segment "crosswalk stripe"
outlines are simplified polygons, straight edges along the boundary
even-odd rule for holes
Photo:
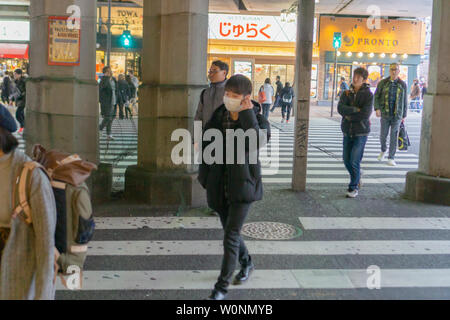
[[[83,273],[83,290],[89,291],[100,290],[210,290],[218,275],[218,270],[150,270],[148,271],[87,271]],[[367,269],[309,269],[287,270],[260,270],[256,269],[252,275],[252,280],[240,286],[230,286],[229,290],[270,289],[346,289],[367,288],[370,274]],[[450,288],[450,269],[380,269],[380,288]],[[68,290],[58,282],[57,290]]]
[[[405,240],[361,240],[357,241],[245,241],[250,253],[254,255],[435,255],[450,254],[450,241],[444,240],[431,240],[427,241]],[[89,243],[89,256],[146,256],[199,255],[223,255],[223,241],[209,240],[210,241],[196,240],[184,240],[182,241],[93,241]]]
[[[105,218],[95,218],[96,230],[117,229],[123,230],[128,229],[139,229],[143,228],[156,229],[222,229],[220,221],[218,217],[109,217]]]
[[[343,175],[348,176],[348,173],[346,169],[340,170],[313,170],[307,169],[307,173],[309,176],[314,175]],[[393,170],[387,171],[389,170],[365,170],[363,175],[396,175],[405,176],[408,171]],[[280,170],[266,169],[262,170],[263,175],[268,175],[272,174],[273,175],[277,174],[281,175],[283,174],[285,175],[292,174],[292,170]]]
[[[310,184],[348,184],[349,180],[348,178],[313,178],[307,177],[307,183]],[[364,178],[364,184],[405,184],[405,177],[400,178]],[[262,177],[263,183],[271,183],[288,184],[292,183],[292,178],[278,178]]]
[[[344,217],[328,217],[324,218],[312,217],[300,217],[300,222],[305,230],[316,230],[331,229],[335,230],[340,229],[376,229],[421,230],[450,230],[450,218],[429,217],[421,218],[410,217],[406,218],[388,217],[360,217],[356,218]]]

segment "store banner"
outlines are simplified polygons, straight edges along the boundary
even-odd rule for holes
[[[341,32],[343,41],[340,51],[345,52],[393,53],[400,54],[424,54],[426,32],[426,27],[424,23],[420,21],[395,20],[381,19],[381,29],[369,29],[366,17],[362,18],[320,17],[320,49],[323,51],[334,51],[333,44],[333,36],[335,32]]]
[[[229,40],[262,41],[285,42],[296,42],[297,26],[296,19],[289,20],[285,20],[285,22],[281,16],[267,16],[245,15],[215,14],[209,14],[209,39]]]
[[[132,36],[142,38],[143,36],[143,8],[123,7],[111,7],[111,24],[112,22],[111,31],[111,35],[122,35],[123,31],[128,30],[130,31]],[[98,17],[100,17],[103,22],[102,26],[101,33],[106,34],[107,32],[107,28],[106,23],[108,19],[108,12],[107,7],[100,7]]]
[[[80,57],[81,29],[70,28],[67,23],[68,17],[49,17],[48,24],[48,65],[75,66],[80,64]]]
[[[14,21],[6,20],[0,20],[0,41],[23,41],[27,42],[30,41],[30,21],[22,21],[18,20]]]

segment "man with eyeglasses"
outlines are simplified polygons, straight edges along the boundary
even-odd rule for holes
[[[399,64],[393,62],[390,66],[390,77],[382,80],[378,85],[375,94],[374,108],[376,112],[376,116],[381,118],[380,140],[381,146],[381,152],[378,158],[379,161],[383,161],[387,150],[387,137],[390,130],[390,141],[388,159],[387,165],[392,166],[396,166],[395,160],[394,160],[397,149],[397,143],[400,124],[404,121],[407,115],[408,103],[406,83],[399,78],[400,68]]]
[[[197,111],[195,117],[195,121],[202,121],[202,125],[205,126],[206,124],[211,118],[215,110],[223,104],[223,99],[225,92],[226,77],[227,77],[229,71],[229,67],[226,63],[219,60],[215,60],[212,64],[208,73],[208,78],[210,81],[210,87],[202,91]]]

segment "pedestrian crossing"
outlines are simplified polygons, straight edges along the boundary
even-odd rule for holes
[[[427,240],[419,233],[425,230],[446,231],[450,230],[450,218],[444,217],[298,217],[298,226],[304,230],[304,238],[285,241],[263,241],[245,238],[246,243],[256,267],[249,282],[239,286],[230,286],[230,297],[252,298],[259,291],[264,292],[266,299],[272,299],[271,294],[286,298],[289,290],[339,290],[368,289],[373,279],[373,270],[379,272],[378,284],[381,290],[396,290],[414,289],[417,297],[422,297],[421,290],[434,288],[443,298],[450,295],[450,239],[447,234],[434,240]],[[121,299],[144,299],[151,294],[156,294],[156,298],[171,295],[183,299],[201,299],[207,296],[218,277],[223,249],[220,221],[217,217],[98,217],[96,221],[97,228],[94,240],[89,245],[86,269],[83,273],[83,290],[71,291],[57,284],[57,299],[97,299],[118,292]],[[346,230],[353,230],[351,235],[339,240],[323,240],[313,234],[322,230],[335,235]],[[366,239],[355,231],[375,230],[389,240]],[[417,240],[403,239],[402,232],[412,232]],[[427,267],[430,260],[443,267]],[[378,297],[388,298],[387,292],[383,291]],[[158,240],[141,240],[149,235]],[[360,295],[361,291],[354,291],[354,297]],[[395,296],[402,299],[398,291]]]
[[[328,119],[312,118],[310,122],[308,144],[307,177],[307,184],[348,184],[349,176],[342,162],[342,135],[339,123]],[[100,160],[104,162],[113,164],[113,190],[120,190],[124,189],[124,177],[127,166],[137,165],[137,119],[131,120],[114,120],[112,130],[115,140],[109,142],[104,136],[100,136]],[[272,133],[271,140],[262,150],[260,158],[262,164],[263,183],[268,184],[291,184],[293,164],[294,124],[280,124],[277,120],[272,122]],[[407,172],[418,168],[418,155],[404,151],[398,151],[396,155],[397,167],[388,167],[385,163],[381,163],[376,159],[380,151],[378,138],[373,134],[371,134],[366,145],[362,166],[364,173],[363,179],[365,184],[404,184]],[[19,136],[21,149],[24,147],[24,140]]]

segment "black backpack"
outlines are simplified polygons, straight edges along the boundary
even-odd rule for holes
[[[289,104],[291,103],[293,98],[292,91],[291,89],[283,95],[282,100],[285,103]]]

